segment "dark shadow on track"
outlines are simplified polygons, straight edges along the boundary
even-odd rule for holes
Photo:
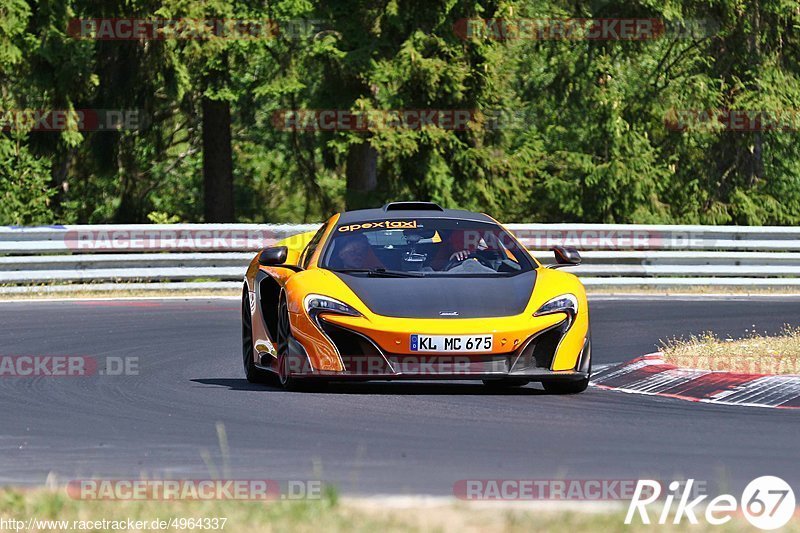
[[[405,382],[393,381],[395,382],[369,382],[351,383],[333,382],[329,384],[326,393],[331,394],[367,394],[390,395],[472,395],[493,396],[497,395],[506,396],[542,395],[548,395],[544,390],[535,388],[531,385],[520,387],[498,388],[490,388],[479,382],[415,382],[411,381]]]
[[[190,382],[206,385],[213,385],[219,387],[226,387],[230,390],[237,391],[256,391],[277,392],[282,391],[282,389],[265,385],[250,383],[246,379],[230,378],[202,378],[200,379],[191,379]]]
[[[514,396],[551,395],[533,384],[522,387],[513,387],[496,389],[487,387],[479,382],[427,382],[413,381],[401,382],[397,381],[391,382],[330,382],[322,389],[298,393],[305,394],[322,393],[326,394],[383,395],[453,395]],[[265,384],[251,384],[246,379],[224,378],[201,378],[190,380],[195,383],[229,388],[227,390],[240,391],[285,392],[281,388]]]

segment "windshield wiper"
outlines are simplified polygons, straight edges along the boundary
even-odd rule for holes
[[[354,273],[362,273],[372,277],[424,277],[423,273],[408,271],[388,270],[384,268],[367,269],[365,268],[352,268],[348,269],[331,269],[331,271],[339,273],[345,273],[349,274]]]

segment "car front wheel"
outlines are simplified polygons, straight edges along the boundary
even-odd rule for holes
[[[270,383],[270,376],[268,372],[260,369],[255,366],[252,330],[252,318],[250,312],[250,301],[247,286],[243,288],[242,307],[242,343],[243,365],[246,378],[250,383]]]

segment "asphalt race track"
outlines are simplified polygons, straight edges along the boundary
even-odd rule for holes
[[[796,488],[800,483],[800,411],[708,405],[593,389],[576,396],[548,396],[536,385],[505,393],[490,393],[479,383],[368,383],[332,386],[327,393],[291,393],[246,383],[242,375],[240,349],[240,306],[238,300],[208,300],[0,303],[0,355],[79,355],[100,358],[102,368],[107,357],[138,357],[138,375],[73,377],[0,377],[0,484],[40,484],[50,477],[61,482],[89,477],[137,478],[141,477],[204,478],[215,475],[251,479],[324,479],[348,494],[452,494],[454,482],[466,479],[633,479],[649,477],[665,480],[691,477],[722,488],[739,489],[758,475],[779,475]],[[739,335],[752,328],[773,332],[800,317],[800,298],[743,300],[594,300],[591,307],[595,365],[623,361],[652,351],[659,338],[708,330]],[[217,422],[224,424],[230,451],[218,439]]]

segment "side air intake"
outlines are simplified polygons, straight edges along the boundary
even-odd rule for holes
[[[406,202],[396,202],[388,203],[383,207],[384,211],[406,211],[410,210],[431,211],[445,211],[442,207],[435,203],[427,202],[408,201]]]

